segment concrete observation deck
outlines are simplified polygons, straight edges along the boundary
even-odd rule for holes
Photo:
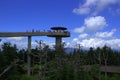
[[[52,27],[51,30],[45,31],[46,30],[38,31],[40,30],[34,31],[35,30],[23,32],[0,32],[0,37],[22,37],[20,36],[24,37],[28,37],[28,49],[27,58],[28,68],[27,72],[30,77],[31,74],[31,54],[30,56],[31,52],[31,40],[32,36],[45,36],[52,37],[56,38],[56,42],[55,40],[56,46],[56,50],[58,50],[61,46],[62,41],[62,37],[70,37],[70,32],[67,31],[67,28],[63,27]]]
[[[35,31],[27,32],[0,32],[0,37],[16,37],[25,36],[23,37],[28,36],[52,36],[65,37],[70,37],[70,32],[66,31],[58,31],[60,32],[56,31],[52,31],[51,30],[47,31],[39,31],[33,32]]]

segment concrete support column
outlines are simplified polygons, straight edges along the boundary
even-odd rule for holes
[[[29,77],[31,74],[31,36],[28,36],[28,49],[27,58],[28,68],[27,73]]]
[[[62,39],[61,37],[56,37],[56,48],[57,50],[61,47]]]

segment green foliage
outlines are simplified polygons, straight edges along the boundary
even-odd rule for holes
[[[108,79],[111,80],[119,80],[120,79],[120,75],[116,74],[114,75],[113,75]]]
[[[50,50],[49,46],[45,45],[41,48],[41,44],[38,48],[32,49],[32,54],[36,54],[34,55],[40,54],[37,58],[32,55],[32,69],[34,69],[33,74],[32,76],[27,76],[26,74],[27,66],[28,68],[27,61],[27,50],[25,50],[23,49],[18,51],[18,50],[15,45],[11,45],[10,43],[5,43],[2,45],[2,49],[0,51],[0,73],[2,73],[4,69],[6,69],[15,59],[19,59],[23,61],[22,63],[18,63],[7,72],[1,77],[0,76],[0,80],[39,80],[37,79],[41,77],[38,74],[39,69],[41,66],[41,73],[42,77],[44,75],[43,79],[46,80],[98,80],[99,72],[99,65],[97,64],[103,65],[104,65],[105,62],[104,62],[107,57],[107,64],[105,65],[109,65],[120,66],[120,52],[114,51],[109,48],[110,47],[105,46],[102,48],[96,48],[98,49],[91,48],[87,51],[84,51],[79,49],[75,49],[73,53],[69,54],[66,54],[64,50],[64,46],[61,46],[61,49],[57,50]],[[108,80],[118,80],[120,79],[120,75],[119,74],[115,75],[113,74],[109,75],[108,73]],[[83,67],[85,65],[92,65],[92,67],[90,71],[85,71]],[[105,78],[104,73],[101,73],[101,80],[104,80]],[[41,61],[37,63],[33,63],[38,61],[41,60]],[[101,64],[99,62],[101,59]],[[22,71],[23,69],[23,73]],[[42,71],[43,69],[43,73]],[[45,71],[47,72],[44,72]]]
[[[20,80],[38,80],[38,75],[29,76],[27,75],[21,75],[20,78]]]
[[[87,61],[89,65],[95,64],[95,60],[96,62],[95,57],[95,52],[93,48],[91,46],[90,49],[87,54]]]
[[[95,79],[98,79],[99,73],[99,66],[97,65],[92,65],[91,72],[90,70],[90,75],[93,79],[97,80]]]

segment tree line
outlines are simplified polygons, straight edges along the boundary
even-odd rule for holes
[[[31,76],[29,76],[25,77],[27,68],[27,55],[28,51],[27,49],[23,49],[19,50],[15,44],[14,45],[10,44],[12,43],[6,42],[1,45],[0,54],[0,80],[41,80],[117,80],[120,78],[120,74],[116,74],[104,72],[100,72],[99,67],[100,66],[104,65],[105,66],[120,66],[120,52],[112,49],[109,47],[105,45],[104,47],[100,48],[101,47],[96,48],[90,47],[89,50],[82,50],[81,47],[74,49],[74,51],[72,52],[67,53],[65,52],[64,43],[58,50],[50,49],[48,45],[44,44],[43,45],[41,41],[39,41],[37,46],[33,49],[31,49],[31,57],[32,61],[31,62],[32,66],[31,70],[32,68]],[[92,67],[90,71],[85,71],[83,67],[86,65],[92,65]],[[35,78],[31,78],[32,75]]]

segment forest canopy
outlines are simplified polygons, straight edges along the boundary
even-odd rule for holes
[[[110,80],[117,80],[120,78],[120,74],[113,73],[101,72],[99,69],[100,66],[120,66],[120,52],[118,51],[113,50],[109,47],[105,45],[105,46],[101,48],[99,47],[95,49],[92,47],[89,48],[89,50],[82,50],[80,47],[73,50],[75,51],[67,53],[66,54],[65,49],[63,44],[59,50],[54,50],[49,48],[49,46],[44,44],[44,45],[41,44],[34,49],[31,49],[31,64],[32,69],[31,76],[27,76],[26,74],[28,65],[27,62],[27,56],[28,50],[24,49],[19,50],[16,45],[12,45],[11,43],[7,42],[6,42],[1,45],[0,54],[0,79],[3,80],[35,80],[39,79],[46,80],[85,80],[105,80],[103,79]],[[90,71],[85,71],[82,67],[86,65],[91,65],[92,67]]]

